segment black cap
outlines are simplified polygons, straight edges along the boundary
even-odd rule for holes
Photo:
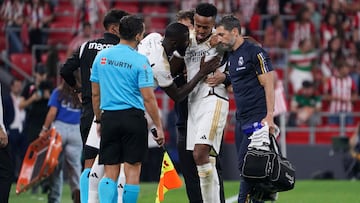
[[[37,73],[41,74],[41,75],[46,73],[46,67],[42,64],[37,64],[35,67],[35,73]]]

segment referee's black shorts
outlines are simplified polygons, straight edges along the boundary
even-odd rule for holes
[[[104,111],[101,120],[101,137],[99,155],[99,164],[112,165],[126,162],[132,164],[143,161],[148,149],[148,133],[147,122],[143,111],[135,108],[130,109],[114,111]]]
[[[80,130],[83,143],[83,147],[84,146],[87,140],[88,134],[89,136],[90,129],[94,119],[94,114],[92,106],[92,102],[82,103],[82,108],[80,124]]]

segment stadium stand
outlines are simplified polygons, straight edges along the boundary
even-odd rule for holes
[[[15,53],[10,55],[10,59],[11,63],[12,63],[18,67],[22,70],[29,75],[32,75],[32,69],[33,59],[32,54],[28,53]],[[14,77],[15,77],[22,80],[24,77],[15,71],[11,71]]]
[[[152,17],[151,18],[151,27],[154,31],[158,32],[163,33],[163,29],[165,28],[169,21],[169,10],[167,6],[162,5],[158,4],[152,5],[153,4],[143,5],[142,11],[143,15]]]
[[[136,2],[123,2],[118,1],[114,2],[114,3],[112,7],[119,9],[121,9],[134,14],[139,13],[139,3],[135,1]]]

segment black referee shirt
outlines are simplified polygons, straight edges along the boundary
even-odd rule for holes
[[[89,79],[90,78],[91,68],[94,60],[98,52],[105,48],[111,47],[112,46],[118,44],[120,40],[118,36],[110,33],[104,33],[103,38],[98,39],[86,42],[80,46],[79,50],[77,51],[69,58],[67,60],[61,69],[60,72],[61,75],[68,84],[72,87],[76,85],[76,80],[73,72],[80,68],[81,80],[82,90],[81,88],[82,96],[82,100],[83,104],[91,102],[91,94],[92,96],[91,87],[91,83]]]

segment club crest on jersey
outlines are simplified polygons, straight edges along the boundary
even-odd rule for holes
[[[106,59],[107,61],[106,57],[102,57],[104,58],[101,58],[101,62],[100,63],[101,65],[105,65],[106,63]]]
[[[240,58],[239,56],[238,65],[241,66],[244,64],[244,60],[242,56]]]

